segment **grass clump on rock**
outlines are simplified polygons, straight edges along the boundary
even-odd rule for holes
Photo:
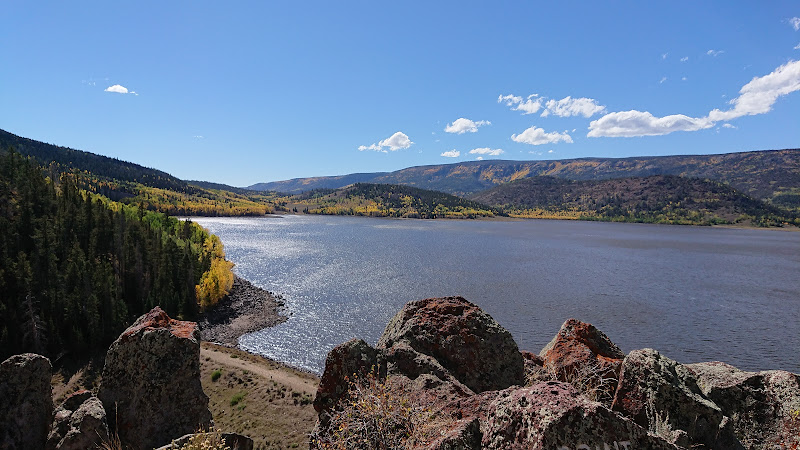
[[[368,375],[349,380],[350,387],[347,399],[342,402],[342,408],[333,413],[326,434],[316,430],[312,435],[312,448],[325,449],[350,449],[363,448],[402,449],[411,448],[430,441],[429,424],[435,414],[429,409],[405,395],[402,387],[398,386],[389,379],[382,379],[373,372]]]

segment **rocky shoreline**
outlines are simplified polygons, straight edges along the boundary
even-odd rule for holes
[[[284,304],[281,297],[254,285],[249,281],[238,276],[234,275],[234,282],[230,293],[225,297],[213,308],[201,314],[197,322],[200,333],[200,338],[204,341],[216,343],[230,347],[236,347],[240,336],[279,324],[287,320],[286,316],[281,314]]]

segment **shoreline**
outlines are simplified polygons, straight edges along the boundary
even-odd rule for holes
[[[238,340],[242,335],[277,325],[286,321],[288,317],[282,313],[284,304],[280,296],[256,286],[249,281],[234,274],[234,282],[231,291],[212,308],[201,314],[197,321],[202,341],[213,343],[228,347],[238,348]]]
[[[464,218],[450,218],[446,217],[427,219],[403,217],[377,216],[357,215],[317,214],[285,212],[266,214],[262,216],[186,216],[185,218],[190,220],[194,217],[206,218],[211,217],[221,217],[234,218],[238,217],[251,218],[270,218],[279,219],[285,216],[350,217],[360,217],[372,219],[407,220],[440,221],[454,220],[473,221],[506,222],[545,220],[576,221],[606,223],[622,223],[652,225],[665,225],[670,226],[748,230],[780,231],[789,232],[800,232],[800,226],[791,225],[762,227],[749,224],[718,224],[712,225],[692,224],[658,223],[630,221],[598,220],[567,217],[560,218],[554,217],[525,217],[503,216]]]

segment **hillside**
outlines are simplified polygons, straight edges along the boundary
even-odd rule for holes
[[[745,195],[722,183],[694,178],[680,177],[668,175],[657,175],[646,177],[633,177],[605,180],[588,180],[576,181],[547,176],[532,177],[498,186],[471,196],[473,200],[505,209],[510,215],[524,217],[544,217],[686,224],[705,224],[739,223],[772,226],[788,222],[798,224],[797,216]]]
[[[57,179],[60,174],[68,172],[76,174],[79,187],[126,204],[141,205],[146,209],[174,215],[235,216],[240,215],[263,215],[271,212],[274,206],[268,197],[262,193],[243,190],[230,191],[227,186],[201,182],[188,183],[164,172],[117,159],[28,139],[0,130],[0,153],[11,147],[20,154],[31,157],[40,165],[44,167],[52,178]]]
[[[436,191],[431,191],[408,186],[360,183],[334,190],[319,190],[290,197],[288,201],[295,209],[311,214],[344,215],[353,215],[379,217],[398,217],[432,219],[439,218],[464,218],[491,217],[502,213],[498,210],[479,203]]]
[[[105,198],[78,189],[74,175],[65,172],[57,181],[44,176],[41,166],[15,152],[0,152],[0,315],[0,360],[15,353],[31,351],[47,355],[84,356],[108,344],[137,316],[157,305],[178,317],[194,317],[200,308],[215,304],[231,287],[225,280],[232,280],[231,263],[225,261],[221,242],[197,224],[109,201]]]
[[[385,174],[358,174],[362,182],[408,185],[462,196],[472,194],[500,184],[523,178],[545,175],[574,180],[604,179],[658,175],[675,175],[687,177],[706,178],[726,183],[752,197],[767,200],[786,207],[800,207],[800,149],[744,152],[716,155],[692,155],[616,158],[592,158],[546,161],[513,161],[495,160],[412,167]],[[336,188],[352,183],[345,176],[298,179],[287,182],[264,183],[256,185],[259,189],[295,192],[323,187]]]
[[[377,173],[359,173],[337,176],[299,178],[288,180],[264,183],[258,183],[247,187],[246,189],[261,191],[272,191],[290,194],[296,194],[316,189],[336,189],[356,183],[369,182],[380,176],[388,174],[382,171]]]

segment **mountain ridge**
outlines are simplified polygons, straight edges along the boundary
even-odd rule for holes
[[[621,178],[630,176],[675,175],[716,180],[730,185],[753,197],[769,200],[778,195],[786,193],[800,195],[800,149],[780,149],[705,155],[681,155],[608,158],[595,157],[560,160],[521,161],[507,160],[490,160],[434,165],[415,166],[387,173],[361,174],[360,182],[409,185],[425,189],[436,190],[455,195],[466,196],[507,182],[539,175],[548,175],[577,180]],[[348,175],[333,177],[311,177],[252,185],[264,190],[278,190],[289,193],[297,193],[321,187],[332,188],[343,187],[353,182],[346,182]]]

